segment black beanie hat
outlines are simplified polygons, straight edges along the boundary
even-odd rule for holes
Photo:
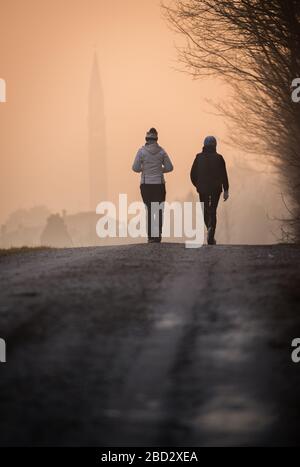
[[[147,133],[146,136],[146,140],[158,140],[158,133],[156,129],[155,128],[151,128]]]

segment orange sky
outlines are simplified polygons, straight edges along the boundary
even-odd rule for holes
[[[71,212],[88,209],[89,202],[88,177],[88,93],[94,50],[98,52],[105,102],[105,112],[107,129],[109,198],[115,199],[119,192],[129,193],[130,197],[138,197],[138,177],[131,172],[132,160],[139,146],[143,144],[145,131],[151,126],[157,127],[160,134],[160,142],[170,154],[175,164],[175,171],[168,179],[169,199],[184,195],[190,190],[189,171],[194,155],[201,147],[203,137],[208,134],[224,135],[224,124],[207,113],[209,107],[205,102],[206,97],[217,98],[223,95],[215,82],[193,81],[190,76],[174,70],[177,66],[174,42],[181,40],[167,26],[161,14],[159,0],[67,0],[63,2],[56,0],[1,0],[0,56],[0,77],[5,79],[7,84],[7,104],[0,104],[0,119],[1,189],[0,223],[4,222],[11,210],[44,204],[53,210],[66,209]]]

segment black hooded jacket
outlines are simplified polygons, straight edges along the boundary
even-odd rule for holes
[[[190,176],[193,184],[199,193],[209,194],[214,193],[221,193],[223,190],[228,192],[229,185],[225,161],[222,155],[218,154],[214,148],[207,148],[203,147],[203,152],[197,155],[192,167]]]

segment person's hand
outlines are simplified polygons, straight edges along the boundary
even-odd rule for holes
[[[227,201],[229,197],[229,191],[224,191],[224,201]]]

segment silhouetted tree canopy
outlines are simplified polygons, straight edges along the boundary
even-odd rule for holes
[[[188,71],[196,78],[211,76],[223,79],[233,87],[235,98],[231,106],[224,108],[220,105],[219,109],[232,121],[232,141],[247,152],[260,153],[272,158],[287,181],[294,204],[293,209],[293,221],[297,238],[300,239],[300,105],[292,102],[292,81],[300,75],[300,0],[165,0],[162,7],[170,24],[187,39],[186,47],[179,49],[180,60],[186,65]]]

